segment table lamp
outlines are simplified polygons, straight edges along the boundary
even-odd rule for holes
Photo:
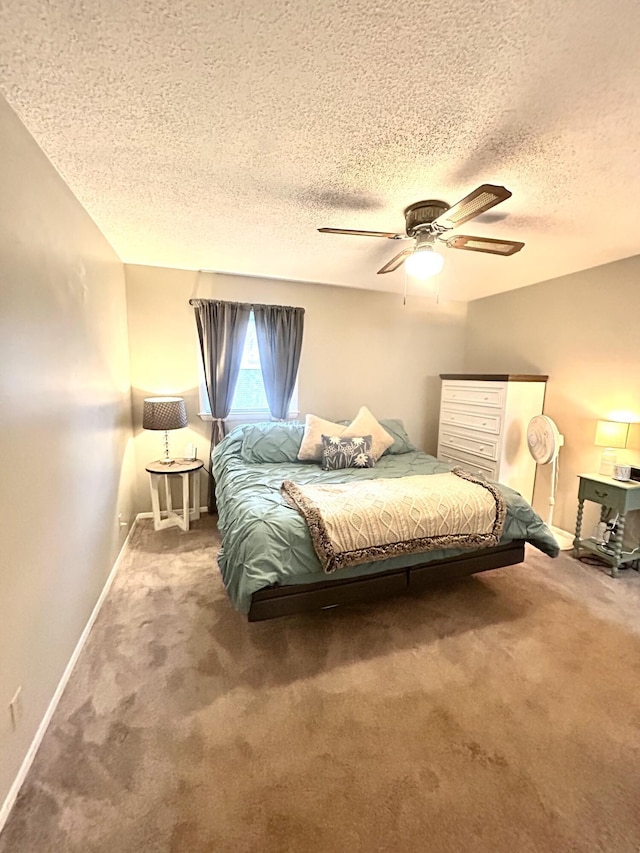
[[[148,398],[144,399],[143,414],[143,429],[160,430],[164,431],[164,456],[160,461],[164,464],[172,464],[172,460],[169,454],[168,430],[183,428],[187,426],[187,419],[184,398],[167,396]]]
[[[616,449],[623,449],[627,447],[630,424],[626,422],[622,422],[602,420],[598,420],[597,424],[595,440],[595,445],[605,448],[601,460],[600,469],[599,473],[605,475],[612,476],[614,465],[617,460]]]

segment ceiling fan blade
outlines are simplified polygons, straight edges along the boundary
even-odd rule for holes
[[[449,248],[453,248],[494,254],[506,256],[512,255],[519,251],[523,248],[524,243],[515,241],[481,237],[476,237],[464,235],[456,235],[446,240],[446,243]]]
[[[402,265],[408,256],[412,254],[414,250],[413,248],[408,248],[403,250],[386,263],[382,268],[377,271],[377,274],[389,273],[394,271]]]
[[[502,186],[483,184],[470,193],[434,220],[434,223],[444,228],[454,228],[475,217],[511,197],[512,193]]]
[[[339,229],[335,228],[318,228],[317,230],[322,233],[326,233],[348,235],[375,237],[381,237],[391,239],[407,239],[406,235],[392,232],[367,231],[363,230]]]

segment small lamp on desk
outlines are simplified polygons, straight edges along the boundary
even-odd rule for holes
[[[168,430],[183,428],[187,426],[187,419],[184,398],[167,396],[148,398],[144,400],[143,413],[143,429],[160,430],[164,431],[164,455],[160,462],[168,465],[173,462],[169,454]]]
[[[605,448],[601,460],[600,469],[599,473],[608,476],[612,476],[614,471],[614,466],[617,460],[616,449],[623,449],[627,447],[630,424],[626,422],[599,420],[597,424],[595,441],[595,445]]]

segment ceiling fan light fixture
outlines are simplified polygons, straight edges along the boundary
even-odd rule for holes
[[[426,279],[438,274],[442,269],[444,262],[443,256],[437,252],[435,252],[430,244],[424,244],[416,247],[415,251],[408,257],[405,264],[408,274],[419,279]]]

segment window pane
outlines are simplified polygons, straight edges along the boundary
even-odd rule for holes
[[[241,369],[232,404],[232,411],[244,410],[253,411],[263,410],[268,411],[268,405],[264,388],[261,370],[259,369]]]
[[[269,411],[262,377],[254,316],[252,311],[249,321],[239,376],[232,404],[231,411]]]
[[[252,310],[248,324],[243,354],[241,364],[241,370],[248,369],[256,369],[260,370],[260,361],[255,321],[254,315]]]

